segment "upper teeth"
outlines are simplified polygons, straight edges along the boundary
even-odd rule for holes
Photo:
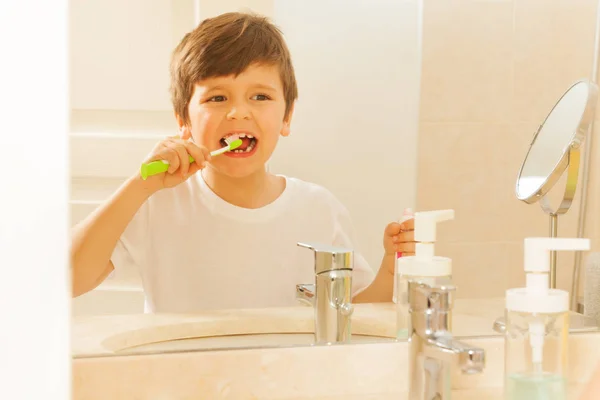
[[[230,134],[224,137],[226,138],[223,139],[229,139],[233,137],[241,138],[245,138],[246,137],[250,139],[253,139],[254,137],[253,135],[246,133],[236,133],[234,134]]]

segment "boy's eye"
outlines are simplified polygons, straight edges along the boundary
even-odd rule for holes
[[[225,101],[225,96],[219,95],[218,96],[214,96],[208,99],[209,102],[220,102]]]
[[[268,100],[270,100],[270,97],[264,94],[258,94],[254,96],[253,95],[252,99],[257,100],[263,101]]]

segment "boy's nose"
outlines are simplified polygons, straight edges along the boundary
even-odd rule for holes
[[[246,107],[239,105],[235,105],[227,114],[227,118],[231,120],[242,119],[250,119],[250,113],[247,107]]]

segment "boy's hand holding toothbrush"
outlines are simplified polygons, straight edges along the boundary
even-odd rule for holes
[[[146,181],[144,186],[153,192],[166,188],[174,187],[185,181],[194,174],[205,167],[207,163],[212,158],[209,150],[202,146],[198,146],[194,142],[182,139],[177,135],[166,139],[158,143],[153,149],[143,164],[140,174],[142,179]],[[149,165],[158,165],[161,169],[160,173],[155,173],[147,174],[142,170]],[[155,175],[150,177],[147,175]]]
[[[241,146],[242,142],[237,135],[233,135],[225,139],[226,146],[211,152],[205,147],[196,145],[193,141],[183,139],[178,135],[166,139],[158,143],[141,166],[139,176],[144,181],[148,180],[144,185],[149,191],[154,192],[164,188],[168,188],[176,186],[183,182],[200,170],[206,167],[207,163],[214,157]]]

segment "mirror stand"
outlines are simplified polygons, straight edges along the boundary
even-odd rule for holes
[[[567,168],[567,175],[564,194],[560,204],[557,209],[553,209],[547,196],[542,197],[539,201],[542,210],[549,215],[549,237],[555,238],[558,237],[558,219],[559,215],[566,214],[570,208],[575,195],[578,181],[580,158],[580,148],[571,145],[566,158]],[[556,288],[557,252],[553,250],[550,255],[550,288]],[[570,292],[570,301],[572,309],[578,293]]]

